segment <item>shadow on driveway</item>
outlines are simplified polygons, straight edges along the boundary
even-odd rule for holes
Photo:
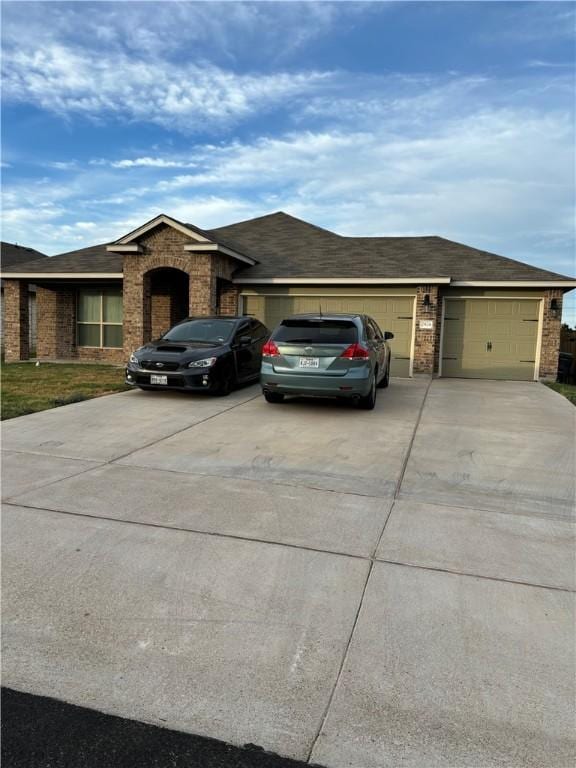
[[[310,764],[283,758],[249,745],[241,749],[217,740],[177,732],[135,721],[108,715],[48,698],[2,688],[2,734],[1,753],[2,765],[8,768],[132,768],[271,768],[310,768]]]

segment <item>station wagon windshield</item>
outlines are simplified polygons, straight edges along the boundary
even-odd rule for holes
[[[224,320],[218,319],[210,320],[193,320],[177,325],[165,334],[162,338],[167,341],[190,342],[225,343],[231,335],[234,327],[234,320]]]

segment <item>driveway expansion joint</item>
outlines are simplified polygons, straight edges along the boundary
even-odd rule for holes
[[[335,681],[313,742],[307,756],[307,762],[310,763],[314,750],[326,723],[349,653],[351,645],[358,623],[367,590],[376,560],[376,555],[389,520],[393,512],[394,503],[398,496],[409,459],[411,451],[422,416],[426,400],[433,381],[431,378],[427,384],[412,432],[411,438],[406,451],[396,485],[392,504],[385,519],[379,536],[372,553],[368,572],[360,598],[358,607],[350,634],[342,658]]]

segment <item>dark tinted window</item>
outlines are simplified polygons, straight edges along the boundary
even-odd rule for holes
[[[166,340],[175,341],[204,341],[214,343],[223,343],[227,341],[231,335],[235,324],[235,320],[209,319],[199,319],[182,323],[176,326],[169,331],[162,338]]]
[[[383,338],[383,334],[380,327],[379,326],[376,322],[375,320],[371,319],[371,323],[372,323],[376,331],[378,339],[379,338]]]
[[[255,341],[268,337],[269,333],[267,329],[263,324],[256,320],[251,321],[251,328],[250,332],[252,337]]]
[[[370,340],[375,340],[377,337],[374,327],[370,322],[369,320],[366,320],[366,328],[367,338]]]
[[[373,335],[373,338],[378,339],[382,339],[382,334],[379,327],[373,319],[369,318],[367,320],[367,324]]]
[[[274,340],[281,342],[318,344],[350,344],[358,341],[358,334],[356,326],[352,321],[346,320],[316,319],[312,320],[288,319],[283,321],[273,334]]]

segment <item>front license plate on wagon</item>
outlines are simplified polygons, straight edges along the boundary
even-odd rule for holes
[[[319,368],[319,358],[305,357],[299,357],[299,368]]]
[[[152,384],[163,385],[167,385],[167,375],[156,375],[152,374],[151,376],[150,374],[150,383]]]

